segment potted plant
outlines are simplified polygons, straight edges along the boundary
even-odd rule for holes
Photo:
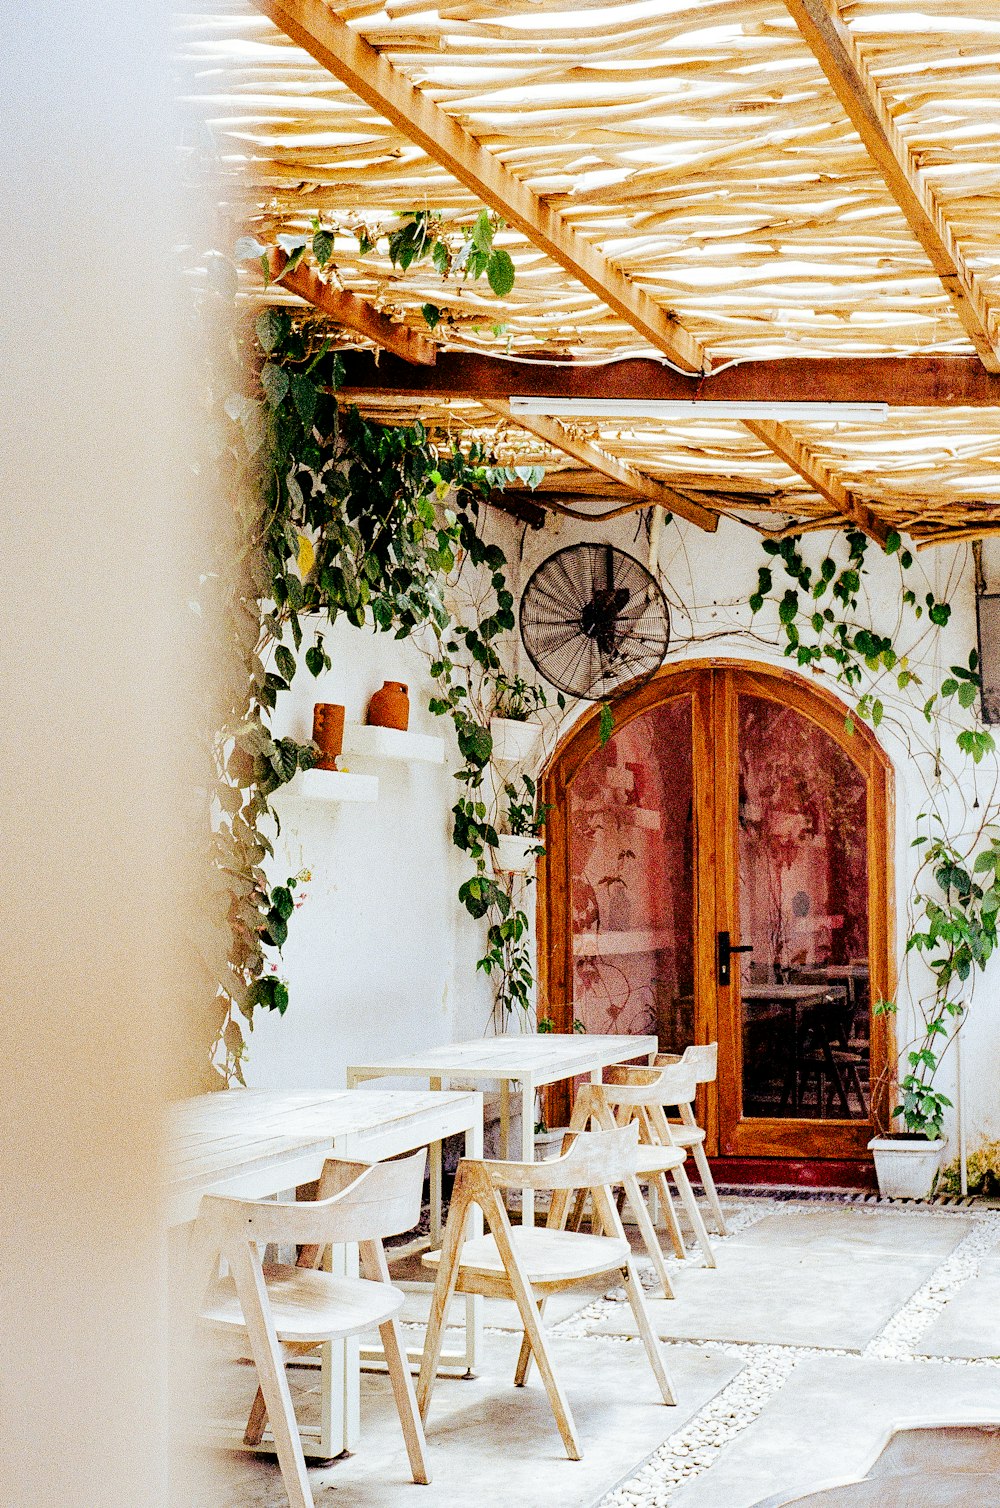
[[[493,743],[492,758],[499,763],[511,765],[526,762],[534,752],[542,731],[541,725],[532,716],[548,704],[543,687],[528,682],[518,676],[510,677],[500,672],[495,681],[493,707],[490,723],[490,731]]]
[[[985,828],[985,844],[979,852],[961,852],[944,836],[919,835],[913,846],[925,846],[922,867],[931,873],[935,888],[917,894],[921,920],[907,939],[906,950],[926,956],[935,986],[920,1004],[921,1030],[906,1054],[907,1071],[899,1081],[899,1101],[890,1115],[890,1134],[873,1138],[867,1145],[873,1154],[881,1194],[896,1198],[927,1198],[932,1191],[945,1145],[942,1133],[945,1112],[953,1102],[933,1084],[944,1055],[962,1025],[976,971],[983,970],[997,946],[1000,909],[1000,830]],[[875,1008],[877,1014],[896,1014],[895,1003],[883,1002]],[[901,1120],[904,1130],[891,1132],[891,1122]]]
[[[503,788],[506,801],[506,831],[498,834],[494,860],[496,867],[503,871],[521,873],[530,870],[537,855],[544,852],[544,846],[540,841],[549,805],[537,801],[537,788],[533,779],[526,775],[522,777],[521,789],[508,781]]]

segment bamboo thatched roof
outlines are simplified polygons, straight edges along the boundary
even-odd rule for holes
[[[735,493],[754,497],[757,521],[846,517],[927,536],[1000,522],[1000,390],[977,406],[915,406],[906,397],[907,361],[958,356],[1000,372],[1000,15],[995,0],[924,0],[918,11],[884,0],[674,0],[565,5],[546,0],[429,5],[428,0],[328,5],[322,0],[217,0],[208,12],[181,22],[182,48],[209,116],[241,228],[267,245],[319,218],[337,232],[332,281],[445,349],[489,352],[515,369],[519,356],[588,363],[643,353],[695,374],[797,356],[820,363],[895,358],[891,415],[884,424],[798,419],[777,436],[727,420],[560,420],[569,432],[657,481],[694,492],[728,513]],[[483,203],[507,213],[496,243],[511,252],[517,281],[507,298],[422,263],[402,274],[380,250],[361,255],[354,229],[392,226],[394,217],[423,207],[469,223]],[[498,433],[508,452],[543,457],[567,494],[593,485],[593,470],[527,430],[470,395],[379,393],[367,385],[359,399],[372,412],[429,419],[447,429]],[[447,316],[431,335],[420,309],[430,301]],[[295,296],[275,283],[264,297],[291,302]],[[364,321],[343,338],[365,346]],[[789,432],[802,465],[788,466]]]

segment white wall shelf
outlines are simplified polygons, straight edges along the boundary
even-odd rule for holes
[[[290,788],[300,796],[307,799],[351,802],[373,802],[378,799],[379,787],[378,777],[347,772],[312,769],[298,773]]]
[[[344,754],[350,756],[438,764],[443,764],[445,757],[445,743],[443,739],[430,735],[376,726],[348,724],[344,732]]]

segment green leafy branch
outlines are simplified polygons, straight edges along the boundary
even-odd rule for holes
[[[892,1111],[893,1118],[901,1118],[907,1131],[938,1138],[941,1134],[945,1112],[953,1102],[933,1084],[944,1054],[965,1017],[976,971],[982,972],[997,947],[997,918],[1000,911],[1000,832],[986,830],[985,845],[976,853],[974,844],[964,854],[945,835],[919,835],[912,846],[924,849],[920,875],[928,871],[934,887],[922,890],[918,874],[917,903],[920,920],[907,939],[906,951],[923,956],[934,979],[933,991],[920,1002],[921,1030],[906,1051],[907,1072],[899,1080],[899,1102]],[[882,1014],[896,1014],[894,1002],[883,1002],[875,1009]]]

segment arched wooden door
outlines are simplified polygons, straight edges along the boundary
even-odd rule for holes
[[[716,661],[676,667],[623,694],[613,706],[615,732],[601,749],[596,709],[563,740],[544,779],[545,799],[551,806],[539,879],[540,1008],[564,1031],[578,1018],[589,1031],[656,1032],[663,1051],[680,1051],[688,1042],[719,1040],[718,1090],[703,1104],[711,1151],[724,1157],[855,1158],[872,1134],[872,1101],[885,1095],[890,1044],[886,1018],[873,1014],[873,1004],[890,996],[891,774],[887,759],[868,728],[849,725],[843,704],[794,673],[744,663]]]

